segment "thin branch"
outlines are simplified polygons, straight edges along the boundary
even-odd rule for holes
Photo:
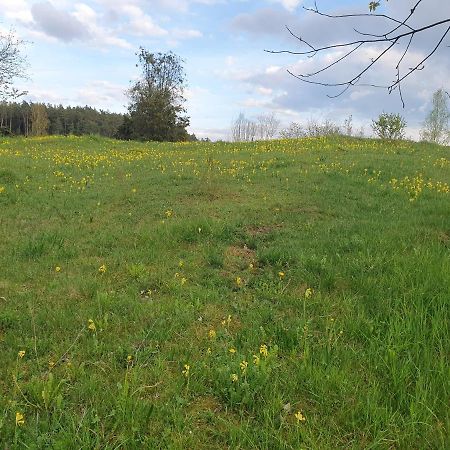
[[[329,64],[323,68],[314,72],[310,73],[306,75],[300,75],[300,76],[305,78],[317,75],[318,74],[325,71],[348,57],[353,53],[357,51],[363,44],[358,44],[358,46],[357,46],[348,52],[340,58]]]
[[[306,83],[328,87],[343,87],[341,91],[334,95],[328,95],[329,98],[337,98],[354,86],[367,86],[388,89],[389,94],[397,89],[403,106],[405,106],[401,83],[414,72],[424,69],[424,64],[439,48],[450,31],[450,25],[441,37],[434,48],[416,65],[408,70],[405,74],[401,75],[401,66],[411,49],[414,37],[418,34],[450,23],[450,17],[414,29],[408,22],[415,13],[423,0],[417,0],[407,16],[403,20],[399,20],[386,14],[340,14],[336,15],[324,13],[318,9],[316,1],[313,8],[302,8],[305,10],[324,17],[335,19],[349,18],[376,17],[395,23],[395,26],[385,33],[379,35],[363,32],[353,28],[356,33],[367,38],[317,47],[302,37],[297,35],[286,26],[289,33],[302,44],[307,45],[307,49],[302,51],[280,50],[264,50],[269,53],[278,54],[284,53],[312,58],[321,52],[326,52],[332,50],[346,49],[345,54],[340,56],[316,71],[306,74],[295,74],[290,70],[286,70],[290,75]],[[380,51],[376,58],[371,60],[359,73],[346,82],[325,82],[309,79],[330,69],[348,58],[366,45],[382,43],[389,44],[384,50]],[[401,44],[406,37],[408,41],[395,66],[396,75],[394,81],[386,86],[374,84],[366,84],[360,83],[363,76],[382,58],[393,49],[395,45]],[[403,27],[407,29],[400,30]]]
[[[325,13],[318,10],[317,6],[314,8],[303,7],[304,10],[311,12],[324,17],[336,19],[345,18],[357,18],[364,17],[381,18],[388,19],[400,25],[398,26],[404,25],[412,30],[412,28],[399,20],[385,14],[362,13],[356,14],[346,14],[334,15]]]
[[[417,70],[422,70],[424,62],[428,60],[437,50],[445,38],[446,36],[450,31],[450,26],[449,26],[438,42],[434,48],[425,58],[414,67],[409,70],[407,74],[406,74],[389,87],[390,91],[397,85],[398,85],[404,80],[412,73]]]
[[[270,50],[265,50],[265,52],[276,54],[280,54],[284,53],[298,55],[304,55],[304,56],[317,53],[328,50],[342,48],[352,46],[359,44],[381,43],[385,42],[390,41],[390,42],[397,41],[402,38],[422,32],[450,22],[450,18],[449,18],[425,26],[420,28],[414,29],[411,31],[399,34],[395,36],[388,38],[380,38],[374,39],[358,40],[346,43],[329,45],[317,48],[315,48],[310,44],[302,38],[297,38],[302,42],[309,46],[312,50],[301,52],[297,52],[286,50],[280,50],[276,51]]]
[[[306,80],[304,76],[298,75],[297,76],[288,71],[290,73],[297,78],[303,81],[313,84],[324,86],[334,87],[350,85],[354,85],[361,77],[364,74],[384,56],[398,41],[394,41],[385,49],[376,57],[378,58],[373,59],[369,65],[365,67],[362,71],[352,78],[350,81],[338,83],[325,83],[314,81]]]

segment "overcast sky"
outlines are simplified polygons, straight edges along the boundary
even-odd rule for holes
[[[355,87],[339,98],[331,99],[326,96],[338,91],[302,83],[288,74],[286,68],[300,75],[317,70],[333,56],[328,53],[311,59],[295,55],[267,53],[263,50],[304,50],[287,31],[285,25],[315,45],[334,43],[356,38],[353,27],[378,33],[387,29],[384,21],[374,18],[364,21],[326,19],[305,11],[301,6],[312,6],[313,0],[287,0],[87,0],[81,1],[59,0],[0,0],[0,29],[4,32],[13,26],[18,35],[29,42],[26,48],[29,64],[30,81],[21,84],[29,91],[28,100],[70,105],[87,105],[118,112],[125,112],[127,101],[124,91],[138,74],[136,52],[140,45],[153,52],[172,50],[184,59],[188,82],[186,96],[192,131],[200,137],[227,138],[232,120],[242,111],[249,117],[275,112],[285,126],[292,121],[304,122],[310,118],[327,119],[340,123],[351,113],[357,126],[365,124],[366,132],[370,132],[370,120],[383,111],[402,113],[408,121],[410,136],[415,137],[429,107],[432,94],[439,87],[450,88],[450,33],[441,48],[427,63],[424,69],[411,76],[403,87],[406,106],[404,111],[397,94],[369,87]],[[356,53],[347,61],[320,75],[319,81],[347,81],[376,54],[376,47]],[[362,81],[366,83],[384,83],[395,79],[395,67],[403,46],[399,45],[377,65]],[[450,0],[422,0],[414,26],[450,17]],[[404,59],[404,70],[418,63],[446,30],[442,28],[415,37],[408,59]],[[319,9],[329,12],[367,12],[368,0],[318,0]],[[387,12],[403,19],[416,0],[392,0],[387,5]]]

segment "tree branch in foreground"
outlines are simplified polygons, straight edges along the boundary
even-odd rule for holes
[[[307,47],[306,49],[301,51],[283,50],[265,50],[266,52],[276,54],[288,54],[304,56],[311,58],[335,50],[345,50],[344,54],[335,58],[329,63],[310,73],[302,74],[294,74],[291,70],[287,70],[289,74],[303,82],[320,86],[341,88],[337,94],[328,95],[329,99],[339,97],[352,87],[357,86],[367,86],[387,89],[389,94],[398,89],[403,108],[405,105],[402,92],[401,83],[416,71],[423,70],[425,62],[435,54],[450,31],[450,17],[415,28],[408,23],[415,14],[423,0],[418,0],[411,9],[406,17],[402,21],[386,14],[365,13],[357,14],[328,14],[319,10],[316,3],[314,8],[302,8],[307,11],[317,15],[335,20],[366,17],[382,19],[387,23],[392,24],[385,33],[379,34],[368,33],[354,28],[352,29],[362,38],[351,41],[320,46],[316,46],[293,32],[290,28],[286,27],[291,36]],[[374,45],[385,47],[378,51],[377,56],[371,59],[359,72],[342,82],[329,82],[318,80],[316,76],[325,72],[341,63],[357,52],[369,48]],[[362,79],[379,61],[393,50],[397,45],[405,45],[395,67],[395,77],[389,84],[361,83]],[[412,50],[415,36],[432,29],[439,29],[443,31],[437,39],[434,47],[426,53],[425,57],[417,64],[402,71],[402,64],[407,56]]]

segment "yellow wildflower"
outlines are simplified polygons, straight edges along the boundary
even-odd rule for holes
[[[132,355],[128,355],[127,358],[127,364],[131,364],[133,360],[133,359]]]
[[[242,280],[241,277],[237,277],[235,281],[236,281],[236,285],[239,286],[243,285],[242,284]]]
[[[265,357],[269,356],[268,355],[268,349],[267,345],[263,344],[260,347],[259,351],[261,355],[263,355]]]
[[[212,330],[209,330],[208,334],[209,338],[214,339],[216,336],[216,331],[214,329],[210,329]]]
[[[209,346],[206,353],[208,354],[208,355],[212,353],[212,351],[210,347]]]
[[[16,426],[21,426],[25,424],[25,419],[23,414],[19,412],[16,412]]]
[[[107,271],[106,264],[105,266],[104,264],[100,266],[98,270],[98,272],[102,274],[106,272]]]
[[[254,356],[253,354],[253,361],[255,365],[259,365],[260,361],[260,357],[259,356],[255,354]]]
[[[186,378],[189,377],[190,373],[190,365],[186,364],[183,367],[182,373]]]
[[[309,298],[313,295],[314,291],[312,288],[307,288],[304,295],[305,295],[305,298]]]
[[[298,422],[305,422],[306,420],[305,416],[303,415],[301,411],[297,411],[299,412],[295,413],[295,418],[296,418]]]
[[[181,259],[178,264],[178,265],[180,268],[183,267],[184,263],[183,259],[182,261]]]
[[[61,271],[61,267],[60,266],[56,266],[55,269],[56,272],[60,272]]]
[[[232,347],[232,348],[229,349],[229,353],[234,354],[236,353],[236,349]]]
[[[4,192],[5,191],[5,187],[4,186],[0,186],[0,194]]]
[[[182,279],[181,277],[181,285],[184,285],[187,281],[187,279],[183,277]]]
[[[24,357],[26,352],[24,351],[26,350],[22,350],[18,352],[18,357],[21,359]]]
[[[169,218],[173,215],[173,211],[169,209],[165,211],[165,214],[167,218]]]
[[[246,373],[248,366],[248,362],[245,360],[243,360],[240,364],[240,368],[244,375]]]
[[[283,279],[285,277],[285,273],[281,271],[277,273],[279,274],[278,275],[280,279]]]
[[[96,331],[96,326],[93,320],[91,319],[89,319],[88,322],[88,329],[94,332]]]
[[[232,382],[237,382],[238,380],[238,378],[237,374],[231,374],[231,376],[230,377]]]

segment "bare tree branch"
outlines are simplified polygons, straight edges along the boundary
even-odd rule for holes
[[[327,45],[317,46],[293,32],[290,28],[286,27],[291,36],[308,48],[300,51],[286,50],[265,50],[266,52],[276,54],[290,54],[313,58],[319,54],[335,50],[345,50],[344,55],[338,55],[334,60],[315,71],[305,74],[295,74],[289,69],[288,73],[303,82],[326,87],[343,87],[338,93],[327,97],[335,98],[340,96],[353,86],[368,86],[387,89],[389,94],[398,89],[403,108],[405,105],[402,92],[401,83],[413,73],[422,70],[426,61],[434,55],[450,31],[450,18],[446,18],[418,27],[413,27],[408,23],[424,0],[417,0],[403,20],[398,19],[385,14],[362,13],[348,14],[329,14],[319,10],[315,1],[314,8],[303,7],[305,11],[321,16],[332,19],[360,18],[366,17],[382,19],[390,24],[395,23],[385,33],[377,34],[366,32],[353,28],[362,38],[339,43],[331,43]],[[346,81],[340,82],[330,82],[314,79],[314,77],[338,65],[357,52],[377,44],[386,44],[388,45],[366,64],[363,69]],[[384,57],[398,45],[402,45],[406,43],[395,67],[395,79],[387,85],[381,85],[369,83],[365,84],[361,83],[362,78]],[[439,29],[446,26],[445,31],[438,40],[434,48],[430,50],[420,62],[407,70],[406,73],[402,73],[401,67],[410,51],[415,37],[420,34],[432,29]]]

